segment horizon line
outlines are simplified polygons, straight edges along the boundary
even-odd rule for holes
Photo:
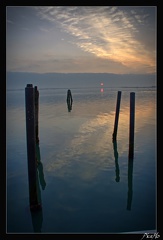
[[[19,73],[34,74],[106,74],[121,75],[156,75],[156,72],[150,73],[115,73],[109,72],[111,73],[105,72],[101,72],[97,73],[93,72],[62,72],[64,73],[60,72],[47,72],[41,73],[37,72],[33,72],[17,71],[6,71],[6,75],[8,73]]]

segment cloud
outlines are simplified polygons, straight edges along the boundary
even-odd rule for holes
[[[136,39],[136,34],[140,31],[139,26],[145,24],[149,14],[145,14],[140,11],[136,10],[126,11],[123,9],[116,7],[102,6],[98,7],[94,6],[94,7],[87,6],[85,7],[57,6],[55,7],[36,7],[37,13],[41,19],[45,19],[53,23],[57,22],[62,29],[66,32],[74,37],[73,43],[78,47],[84,51],[92,54],[99,58],[109,60],[120,63],[125,66],[136,69],[137,68],[142,68],[142,65],[147,66],[149,72],[155,72],[155,54],[146,49],[146,47],[141,41]]]
[[[10,20],[7,20],[7,23],[12,24],[14,24],[14,22]]]
[[[53,54],[47,53],[48,54],[44,54],[42,58],[39,57],[33,58],[28,59],[28,58],[25,59],[22,57],[12,59],[8,58],[7,63],[7,67],[8,71],[19,71],[28,72],[32,71],[32,73],[35,68],[34,72],[44,73],[53,72],[63,73],[61,72],[69,73],[73,73],[71,72],[77,73],[82,72],[93,73],[91,72],[97,73],[116,72],[117,74],[126,73],[139,73],[150,72],[149,66],[147,65],[143,65],[138,69],[133,63],[132,69],[128,66],[123,65],[121,62],[112,61],[111,59],[101,58],[92,56],[66,57],[62,57],[58,58],[57,55],[55,58]]]
[[[20,29],[22,30],[29,31],[29,28],[27,28],[23,27],[23,28]]]
[[[49,29],[42,27],[38,28],[43,32],[49,32]]]

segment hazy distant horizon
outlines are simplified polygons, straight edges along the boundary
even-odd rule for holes
[[[32,84],[41,88],[49,88],[47,87],[56,88],[67,88],[96,87],[101,87],[105,88],[106,87],[149,87],[156,86],[156,73],[150,74],[126,74],[104,73],[49,73],[44,73],[24,72],[6,72],[6,90],[14,89],[23,88],[28,84]]]

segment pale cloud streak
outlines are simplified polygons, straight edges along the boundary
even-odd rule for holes
[[[7,20],[7,23],[12,24],[14,24],[14,22],[10,20]]]
[[[106,65],[107,67],[108,72],[115,72],[118,74],[122,74],[120,73],[125,72],[130,73],[130,69],[126,67],[119,63],[114,62],[110,60],[104,59],[101,58],[100,62],[98,57],[69,57],[69,58],[65,56],[65,58],[57,56],[58,57],[54,57],[54,54],[47,53],[47,54],[42,57],[44,58],[34,58],[29,60],[28,58],[20,58],[8,59],[7,62],[8,68],[12,71],[29,71],[33,72],[34,67],[35,68],[35,72],[43,73],[48,72],[58,72],[62,73],[64,68],[64,72],[69,73],[80,73],[85,72],[90,73],[94,72],[95,73],[105,73],[106,71]],[[139,71],[143,72],[143,69],[139,69]]]
[[[90,6],[82,7],[71,7],[58,6],[54,7],[36,7],[36,9],[40,18],[45,20],[45,19],[60,26],[62,30],[74,37],[73,43],[85,52],[87,52],[99,58],[113,61],[121,64],[134,70],[144,67],[144,68],[148,69],[148,72],[155,72],[156,63],[155,62],[155,51],[150,52],[146,47],[144,43],[139,40],[137,40],[136,35],[139,31],[138,26],[145,24],[148,17],[148,15],[144,13],[139,14],[135,11],[124,11],[116,7],[110,7],[106,6],[96,7],[97,6],[89,7]]]

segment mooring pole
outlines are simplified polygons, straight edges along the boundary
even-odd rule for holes
[[[134,134],[135,118],[135,94],[136,93],[132,92],[130,94],[130,119],[129,134],[129,159],[133,159],[134,157]]]
[[[46,183],[44,177],[43,169],[43,165],[41,161],[41,157],[39,144],[36,144],[36,153],[38,166],[37,167],[39,179],[40,184],[42,188],[42,190],[44,190],[46,186]]]
[[[35,99],[35,94],[34,89],[32,84],[27,84],[26,88],[25,89],[25,94],[26,114],[26,128],[27,146],[27,150],[28,166],[28,170],[29,190],[29,196],[30,208],[31,210],[34,209],[40,208],[40,205],[38,200],[37,189],[37,177],[36,173],[37,169],[36,160],[36,145],[35,126],[35,103],[34,105]]]
[[[37,88],[37,86],[35,86],[34,90],[35,88],[35,127],[36,139],[36,143],[39,143],[39,125],[38,127],[39,123],[37,122],[39,122],[38,118],[40,117],[38,117],[39,113],[39,92]]]
[[[68,111],[70,112],[72,109],[72,105],[73,101],[72,96],[70,89],[68,89],[67,94],[67,103]]]
[[[113,134],[113,141],[115,141],[117,136],[118,123],[119,117],[120,106],[121,96],[121,91],[118,91],[117,96],[116,112],[115,117],[114,129]]]
[[[120,174],[118,160],[118,156],[117,145],[117,141],[113,141],[114,156],[115,158],[115,164],[116,170],[115,168],[116,175],[116,179],[115,177],[116,182],[119,182],[120,180]]]

